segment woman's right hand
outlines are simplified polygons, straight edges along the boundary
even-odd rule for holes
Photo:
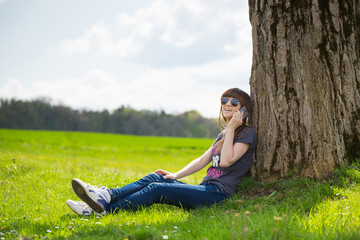
[[[227,125],[228,130],[229,129],[231,129],[235,130],[235,129],[243,124],[243,119],[242,121],[243,116],[243,112],[242,112],[236,111],[238,112],[235,112]]]

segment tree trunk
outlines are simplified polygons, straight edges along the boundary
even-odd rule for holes
[[[250,21],[252,25],[253,49],[252,71],[250,80],[251,95],[254,100],[254,111],[253,122],[258,134],[258,145],[251,171],[252,175],[264,181],[270,181],[291,175],[321,179],[329,175],[333,169],[339,166],[351,157],[359,157],[360,145],[360,41],[360,4],[358,0],[292,0],[249,0],[250,14]]]

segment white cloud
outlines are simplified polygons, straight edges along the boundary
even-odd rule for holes
[[[203,116],[210,117],[216,117],[218,113],[219,101],[219,97],[222,92],[231,87],[240,87],[249,93],[249,88],[248,79],[238,79],[235,77],[241,74],[242,69],[238,67],[242,61],[239,57],[232,59],[219,61],[203,65],[200,67],[181,67],[159,70],[150,70],[131,84],[129,92],[140,98],[145,96],[147,100],[140,104],[135,105],[131,102],[130,105],[142,109],[164,109],[168,112],[180,113],[192,109],[198,110]]]
[[[63,40],[60,44],[61,44],[59,52],[64,54],[81,53],[88,52],[90,48],[90,45],[87,39],[88,38],[80,38],[75,40],[67,39]]]
[[[17,94],[17,96],[23,93],[24,91],[24,89],[20,81],[16,78],[9,78],[5,84],[1,89],[0,87],[0,96],[4,97],[9,98],[13,97],[15,92],[15,97]]]
[[[219,95],[229,87],[239,87],[249,92],[248,80],[251,67],[251,35],[246,2],[233,1],[177,0],[169,1],[155,0],[133,11],[119,13],[112,21],[98,19],[97,23],[86,28],[75,37],[71,37],[57,43],[60,54],[79,54],[70,58],[48,55],[49,62],[42,62],[41,69],[28,66],[32,71],[19,69],[17,78],[8,78],[14,76],[14,72],[5,75],[6,83],[0,83],[0,96],[9,98],[32,99],[40,97],[47,97],[71,107],[79,109],[83,108],[97,110],[107,109],[111,110],[126,104],[137,109],[164,110],[172,114],[194,109],[198,110],[203,116],[214,117],[218,116]]]
[[[116,77],[108,74],[101,70],[92,70],[80,77],[68,79],[61,79],[57,81],[50,82],[40,81],[33,84],[29,88],[24,87],[18,79],[12,78],[7,81],[0,90],[0,95],[4,97],[14,97],[22,99],[32,99],[40,97],[38,96],[48,97],[56,101],[60,101],[66,105],[79,109],[85,108],[95,110],[100,110],[107,109],[112,110],[124,105],[129,105],[137,109],[159,110],[162,109],[169,113],[179,113],[193,109],[198,110],[203,116],[210,117],[216,117],[218,113],[218,108],[219,104],[218,99],[221,93],[228,88],[233,87],[239,87],[249,92],[248,79],[237,79],[243,70],[240,68],[242,59],[238,57],[230,59],[217,61],[212,63],[204,64],[198,67],[193,66],[185,67],[178,67],[163,69],[149,69],[137,78],[127,82],[121,81]]]
[[[244,9],[233,8],[224,4],[220,7],[215,4],[208,4],[204,1],[189,0],[173,1],[166,1],[158,0],[132,13],[121,12],[116,18],[114,23],[105,24],[99,23],[85,30],[83,36],[75,39],[69,39],[63,40],[60,44],[60,52],[69,54],[76,53],[87,52],[98,46],[103,54],[112,55],[116,55],[122,58],[133,58],[138,56],[142,51],[147,45],[149,41],[156,40],[164,43],[172,47],[181,48],[190,46],[202,40],[205,48],[208,38],[215,35],[217,37],[224,35],[224,50],[229,52],[236,51],[237,53],[239,47],[226,42],[226,34],[231,34],[237,30],[237,40],[241,42],[244,37],[248,41],[252,38],[243,32],[249,30],[249,21]]]
[[[111,34],[105,27],[103,23],[99,23],[89,28],[91,29],[85,29],[84,34],[84,36],[73,40],[71,39],[66,39],[60,42],[59,51],[59,52],[64,54],[83,53],[88,52],[95,43],[98,42],[100,46],[105,50],[107,45],[111,44],[112,40]]]

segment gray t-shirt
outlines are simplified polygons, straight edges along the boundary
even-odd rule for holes
[[[255,130],[251,127],[247,127],[237,135],[234,140],[234,144],[238,142],[250,144],[249,148],[245,154],[237,161],[232,165],[226,168],[220,167],[221,157],[221,150],[214,147],[217,142],[223,137],[223,133],[220,133],[213,144],[212,153],[212,166],[209,167],[207,171],[207,176],[204,176],[203,183],[214,183],[221,187],[225,192],[231,195],[235,192],[237,185],[249,170],[251,165],[252,159],[254,155],[256,146],[256,134]]]

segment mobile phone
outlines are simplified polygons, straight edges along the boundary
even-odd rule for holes
[[[246,107],[247,106],[243,106],[239,111],[241,112],[239,113],[243,112],[243,121],[248,115],[248,111]]]

